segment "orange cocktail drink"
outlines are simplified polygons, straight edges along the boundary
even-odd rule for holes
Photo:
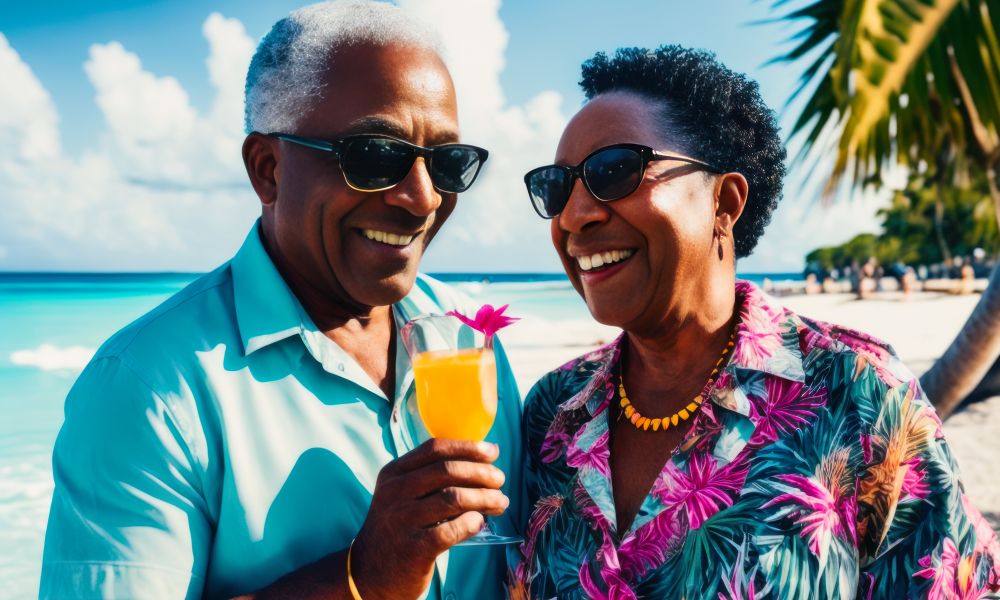
[[[473,348],[468,349],[422,352],[412,360],[418,409],[422,421],[428,432],[434,437],[482,442],[491,429],[496,415],[497,405],[497,388],[495,359],[492,349]]]

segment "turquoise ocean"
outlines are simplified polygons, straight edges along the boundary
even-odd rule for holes
[[[94,350],[113,333],[166,299],[199,276],[192,274],[0,273],[0,599],[36,598],[45,527],[52,489],[51,450],[63,418],[63,402],[69,389]],[[482,303],[511,304],[510,313],[553,323],[590,320],[588,311],[563,274],[436,274]],[[799,273],[741,274],[741,278],[760,283],[766,277],[774,281],[801,279]]]

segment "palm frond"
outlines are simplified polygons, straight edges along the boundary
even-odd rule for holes
[[[784,15],[786,20],[804,24],[792,37],[793,47],[774,60],[788,62],[810,57],[794,97],[812,90],[792,128],[792,135],[803,138],[802,155],[835,156],[823,194],[827,200],[844,180],[852,187],[881,186],[882,170],[892,163],[911,167],[941,164],[942,152],[952,156],[964,154],[966,149],[979,151],[982,160],[1000,161],[1000,46],[996,33],[999,22],[984,0],[817,0]],[[824,131],[835,129],[834,140],[825,139]],[[785,2],[775,2],[776,10]]]

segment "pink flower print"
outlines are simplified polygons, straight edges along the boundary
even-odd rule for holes
[[[800,332],[803,341],[802,354],[805,355],[816,349],[825,350],[830,350],[835,347],[835,343],[830,336],[829,329],[818,331],[812,329],[806,328],[804,332]],[[820,325],[818,322],[816,325]]]
[[[713,386],[713,390],[723,390],[731,388],[735,386],[735,382],[732,374],[728,371],[723,370],[716,378]]]
[[[760,307],[745,305],[737,331],[737,336],[733,356],[734,361],[744,367],[754,369],[761,369],[765,366],[767,359],[773,356],[782,345],[783,341],[779,323],[782,317],[781,313],[771,314]]]
[[[533,512],[529,520],[525,540],[520,546],[521,554],[524,560],[519,563],[515,570],[516,580],[530,585],[530,580],[533,575],[535,559],[534,554],[538,537],[549,521],[562,507],[564,500],[563,496],[547,496],[539,499],[535,504]]]
[[[768,376],[765,381],[766,399],[751,397],[751,402],[756,414],[751,417],[756,426],[750,443],[762,443],[777,440],[781,435],[802,427],[808,423],[815,414],[815,409],[827,403],[828,391],[824,388],[807,388],[801,383],[778,377]]]
[[[542,462],[548,464],[556,461],[562,456],[570,440],[568,435],[564,432],[560,431],[549,431],[546,436],[540,449],[540,457]]]
[[[990,557],[992,564],[992,568],[987,579],[987,585],[991,587],[1000,587],[1000,543],[995,532],[979,511],[971,502],[967,496],[962,494],[962,504],[967,516],[975,528],[976,542],[974,553],[978,556]]]
[[[579,438],[588,428],[582,426],[567,449],[567,465],[580,469],[593,468],[606,478],[610,478],[609,455],[609,432],[606,431],[598,437],[588,449],[582,449],[579,445]]]
[[[901,492],[902,500],[909,500],[913,499],[920,500],[928,498],[930,491],[926,481],[926,472],[920,468],[921,462],[919,457],[915,456],[904,462],[908,467],[904,476]]]
[[[581,566],[580,577],[582,586],[590,598],[606,600],[635,599],[635,595],[623,577],[616,550],[609,535],[606,531],[602,542],[595,555],[596,562],[600,565],[600,575],[608,590],[602,591],[592,579],[589,566],[586,562]]]
[[[577,508],[582,517],[590,523],[592,528],[604,532],[610,531],[611,525],[599,506],[592,499],[580,480],[578,479],[573,490],[573,498]]]
[[[798,504],[796,524],[802,526],[800,536],[807,541],[811,551],[824,563],[833,535],[853,541],[853,529],[852,524],[855,511],[850,497],[839,498],[823,485],[811,477],[793,474],[777,475],[776,478],[788,485],[786,493],[781,494],[764,504],[763,508],[784,503]]]
[[[618,549],[618,555],[622,571],[629,579],[636,580],[663,563],[671,552],[680,548],[682,531],[676,510],[664,510],[650,521],[630,534],[623,540]]]
[[[755,579],[758,567],[754,566],[748,574],[743,568],[746,561],[746,552],[747,544],[745,539],[733,563],[732,573],[729,579],[723,579],[726,593],[718,592],[718,600],[756,600]]]
[[[956,584],[960,557],[956,546],[950,538],[945,538],[940,549],[940,552],[936,551],[931,555],[924,556],[918,560],[918,565],[924,568],[914,573],[912,577],[919,577],[933,580],[931,588],[927,596],[927,600],[950,600],[958,598]]]
[[[893,387],[901,385],[902,381],[895,375],[890,367],[890,361],[895,359],[886,344],[866,334],[845,328],[837,327],[834,332],[834,338],[845,345],[856,353],[858,357],[858,373],[863,367],[864,363],[871,365],[881,380]]]
[[[935,424],[934,437],[937,441],[944,438],[943,428],[942,430],[943,424],[939,416],[932,406],[928,406],[923,409],[924,416]],[[915,383],[911,385],[919,385]]]
[[[677,467],[673,460],[669,461],[655,482],[652,493],[668,508],[684,507],[690,529],[697,529],[709,518],[721,510],[732,505],[744,482],[750,465],[743,461],[731,463],[720,469],[712,456],[696,452],[691,452],[686,471]]]
[[[872,444],[874,436],[870,434],[860,434],[860,442],[863,453],[863,460],[866,465],[871,465],[873,461],[873,449]]]
[[[604,573],[602,569],[602,576],[607,587],[606,591],[602,590],[594,581],[590,573],[590,563],[585,561],[581,566],[580,571],[581,588],[585,591],[587,597],[596,600],[636,600],[635,594],[631,589],[617,573]]]

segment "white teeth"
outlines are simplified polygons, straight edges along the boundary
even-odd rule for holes
[[[635,252],[631,250],[615,250],[597,253],[592,255],[576,257],[581,270],[587,271],[624,260],[632,255]]]
[[[405,246],[411,243],[415,236],[409,235],[401,235],[375,230],[365,229],[361,231],[366,238],[382,243],[395,246]]]

